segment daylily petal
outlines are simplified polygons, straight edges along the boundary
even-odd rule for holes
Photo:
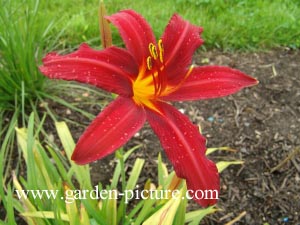
[[[200,27],[193,25],[187,21],[183,20],[178,14],[173,15],[168,24],[162,37],[162,41],[164,50],[164,54],[165,70],[168,77],[168,82],[171,84],[175,84],[179,83],[181,79],[185,77],[187,67],[192,63],[192,56],[195,51],[203,42],[200,36],[203,29]]]
[[[138,107],[130,98],[119,97],[103,110],[95,119],[80,138],[72,156],[72,160],[79,164],[85,164],[96,160],[106,156],[111,153],[124,144],[142,127],[146,119],[146,115],[144,110],[142,107]]]
[[[171,106],[163,102],[157,102],[157,107],[161,113],[153,111],[147,110],[147,118],[152,128],[159,138],[163,148],[174,167],[177,176],[186,179],[188,189],[193,191],[202,190],[202,191],[209,190],[215,190],[219,193],[219,178],[217,169],[214,163],[206,158],[205,153],[206,149],[205,144],[206,142],[204,137],[200,135],[198,127],[192,124],[187,117]],[[195,198],[194,200],[203,206],[211,205],[216,203],[217,199],[199,199]]]
[[[162,97],[165,100],[176,101],[193,100],[197,100],[213,98],[221,97],[229,95],[234,93],[245,87],[251,86],[257,84],[258,82],[257,80],[237,70],[228,67],[222,66],[203,66],[199,67],[194,67],[190,75],[185,81],[180,88],[166,96]]]
[[[133,75],[138,73],[138,68],[130,53],[125,50],[120,48],[112,47],[99,51],[92,49],[86,44],[82,44],[78,50],[70,54],[64,55],[59,55],[56,53],[49,53],[43,60],[43,65],[39,67],[42,73],[50,78],[55,79],[73,80],[79,82],[91,84],[111,92],[126,96],[132,96],[132,79],[134,79]]]
[[[105,17],[110,21],[118,28],[121,35],[129,52],[134,56],[139,66],[140,65],[144,65],[146,64],[145,60],[149,54],[149,43],[156,43],[154,35],[150,26],[144,18],[139,14],[132,10],[124,10],[115,14]]]

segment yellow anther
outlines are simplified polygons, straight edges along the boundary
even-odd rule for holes
[[[159,39],[158,43],[159,55],[159,59],[162,64],[163,62],[164,49],[163,46],[162,39]]]
[[[152,68],[152,60],[150,56],[148,56],[147,59],[147,66],[148,70],[151,70]]]
[[[155,61],[158,57],[158,55],[156,46],[152,43],[150,43],[149,46],[149,50],[150,54],[154,59]]]

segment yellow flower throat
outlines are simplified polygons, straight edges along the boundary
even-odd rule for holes
[[[139,74],[133,84],[133,90],[134,94],[133,99],[138,105],[142,105],[146,106],[151,109],[157,111],[156,107],[153,104],[153,100],[156,100],[158,97],[163,95],[167,87],[166,82],[167,77],[164,73],[164,51],[163,46],[161,38],[158,42],[157,46],[152,43],[149,44],[148,48],[150,53],[145,62],[140,68]]]

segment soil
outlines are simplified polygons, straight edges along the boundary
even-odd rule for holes
[[[193,123],[201,126],[203,135],[207,138],[207,147],[213,147],[229,146],[237,151],[235,153],[225,152],[215,152],[210,158],[216,162],[222,160],[242,160],[245,164],[232,166],[221,173],[221,192],[220,199],[217,205],[221,210],[203,220],[201,224],[224,224],[236,218],[236,224],[300,224],[300,87],[300,51],[285,49],[280,49],[261,53],[226,53],[214,51],[210,52],[199,52],[195,57],[195,63],[200,64],[224,65],[236,68],[258,79],[260,83],[256,87],[247,88],[233,95],[224,98],[200,101],[175,103],[175,106],[189,116]],[[138,156],[147,159],[139,182],[143,183],[149,177],[156,181],[156,160],[159,152],[163,152],[158,139],[147,124],[145,127],[126,144],[125,150],[137,144],[143,145],[132,157],[131,161]],[[112,155],[92,164],[92,174],[95,184],[99,182],[108,183],[115,163]],[[77,140],[85,128],[90,123],[75,112],[69,112],[61,106],[49,105],[63,118],[67,118],[76,121],[85,121],[82,127],[74,124],[69,125],[74,136]],[[97,106],[84,109],[96,115],[101,109]],[[50,123],[48,129],[56,130]],[[190,202],[192,208],[199,207]],[[127,166],[131,166],[130,162]]]
[[[202,126],[203,132],[208,140],[208,146],[229,146],[239,151],[233,156],[227,154],[223,157],[234,157],[244,161],[243,166],[233,166],[221,173],[221,198],[218,205],[223,211],[214,215],[213,220],[218,224],[223,224],[246,211],[245,216],[241,219],[239,224],[262,224],[266,223],[273,224],[300,224],[300,141],[299,137],[300,133],[300,52],[282,50],[265,53],[239,54],[223,54],[211,52],[205,56],[214,64],[227,65],[239,69],[255,77],[260,81],[259,85],[249,88],[229,97],[206,101],[197,102],[183,106],[194,121]]]

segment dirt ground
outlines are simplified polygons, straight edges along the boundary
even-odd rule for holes
[[[222,54],[210,52],[206,56],[212,64],[228,65],[241,70],[255,77],[260,81],[259,85],[252,87],[232,96],[221,99],[197,102],[183,106],[194,122],[202,126],[204,135],[208,138],[208,146],[229,146],[239,151],[234,155],[226,153],[222,158],[231,157],[237,158],[245,162],[243,166],[233,166],[221,174],[221,198],[218,205],[223,211],[212,216],[213,222],[205,221],[209,224],[222,224],[245,211],[245,216],[240,220],[240,224],[300,224],[300,139],[300,52],[282,50],[259,54],[255,53],[247,54]]]
[[[225,98],[201,101],[176,103],[176,107],[184,111],[194,123],[201,126],[203,134],[207,139],[207,147],[215,147],[228,146],[238,151],[234,153],[215,152],[210,158],[215,161],[226,160],[243,160],[245,164],[232,166],[225,170],[221,175],[221,192],[220,199],[217,205],[220,211],[204,219],[201,224],[224,224],[239,216],[241,217],[235,224],[290,224],[295,225],[300,224],[300,91],[300,52],[287,49],[281,49],[263,53],[239,53],[199,52],[194,59],[197,64],[205,64],[226,65],[238,69],[258,79],[260,83],[254,87],[248,88],[234,95]],[[141,149],[137,151],[133,157],[144,157],[146,161],[140,183],[150,177],[156,182],[156,160],[158,153],[163,151],[157,138],[147,124],[125,147],[126,149],[137,144],[142,144]],[[108,183],[114,163],[111,156],[104,159],[92,164],[92,173],[95,183],[101,182]],[[66,108],[51,106],[62,117],[77,121],[83,121],[75,112],[68,112]],[[78,139],[85,127],[70,125],[75,138]],[[87,109],[92,113],[96,115],[101,109],[97,106]],[[88,125],[90,121],[84,121],[84,126]],[[53,132],[55,127],[49,125]],[[196,206],[191,201],[192,207]]]
[[[224,224],[240,215],[240,219],[234,224],[300,224],[300,93],[300,52],[287,49],[281,49],[263,53],[240,53],[202,52],[196,55],[195,60],[196,64],[207,64],[224,65],[239,69],[248,74],[255,77],[260,81],[259,85],[244,90],[234,95],[225,98],[201,101],[176,103],[176,107],[189,116],[194,123],[202,127],[202,131],[208,141],[208,147],[215,147],[228,146],[238,151],[234,153],[215,152],[211,158],[215,161],[226,160],[244,160],[244,165],[232,166],[221,174],[221,195],[217,206],[222,210],[205,219],[201,224]],[[141,143],[143,147],[132,157],[142,157],[146,159],[146,163],[143,172],[141,183],[150,177],[156,180],[156,160],[158,152],[163,151],[157,138],[147,124],[126,146],[128,148]],[[93,164],[93,179],[97,182],[107,182],[113,166],[112,157],[108,157]],[[79,136],[83,129],[73,129],[75,136]],[[93,107],[92,113],[97,113],[99,109]]]

